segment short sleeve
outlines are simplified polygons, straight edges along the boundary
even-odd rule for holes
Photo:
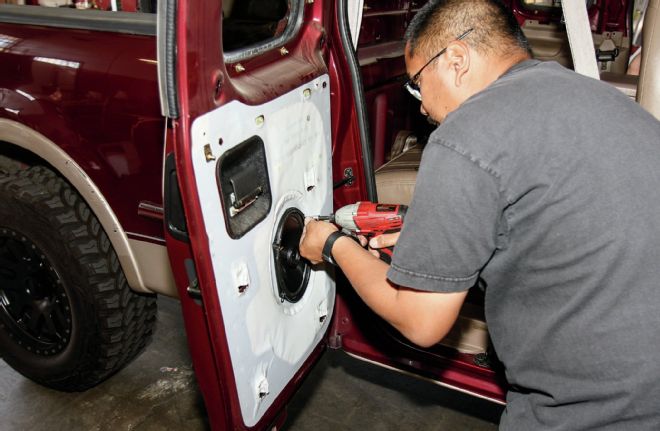
[[[499,222],[503,207],[496,174],[471,156],[436,142],[428,143],[424,151],[412,201],[405,220],[401,235],[396,245],[388,277],[393,283],[418,290],[445,292],[455,292],[467,290],[475,284],[481,270],[491,258],[496,248]]]

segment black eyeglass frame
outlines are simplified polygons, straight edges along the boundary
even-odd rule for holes
[[[421,67],[417,73],[412,76],[409,80],[404,83],[404,88],[415,98],[420,101],[422,100],[421,91],[417,82],[423,70],[435,60],[445,53],[448,47],[445,47],[440,51],[432,57]],[[475,29],[471,27],[455,39],[455,41],[463,40],[466,37]]]

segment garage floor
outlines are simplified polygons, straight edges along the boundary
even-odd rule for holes
[[[125,369],[100,386],[83,393],[61,393],[43,388],[22,377],[0,360],[0,431],[29,430],[67,431],[88,430],[183,430],[192,431],[209,429],[201,397],[197,390],[187,349],[178,302],[162,297],[159,301],[159,325],[153,342],[142,355]],[[356,360],[339,351],[328,351],[291,403],[285,429],[292,431],[355,430],[495,430],[503,407]]]

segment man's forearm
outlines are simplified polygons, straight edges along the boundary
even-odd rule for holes
[[[393,308],[396,301],[397,288],[388,282],[386,274],[389,266],[385,263],[371,254],[354,241],[346,237],[337,240],[333,248],[333,257],[344,273],[358,294],[369,307],[386,320],[398,328],[397,322],[402,319]]]
[[[388,265],[371,254],[349,238],[340,238],[335,243],[333,250],[333,257],[364,302],[377,314],[387,321],[407,338],[419,345],[432,345],[446,335],[456,318],[461,305],[465,296],[465,292],[453,293],[440,293],[416,291],[397,286],[389,282],[387,278]]]

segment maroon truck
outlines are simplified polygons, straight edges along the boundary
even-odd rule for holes
[[[52,389],[80,391],[100,383],[131,361],[148,344],[155,324],[156,294],[179,297],[198,383],[215,429],[263,429],[283,422],[282,408],[326,348],[341,349],[360,359],[412,374],[502,404],[507,387],[489,342],[480,290],[474,288],[450,336],[436,346],[424,349],[410,343],[366,308],[340,273],[311,267],[296,253],[305,215],[328,214],[335,208],[361,200],[408,203],[425,139],[433,128],[419,113],[419,104],[404,92],[403,31],[424,0],[261,0],[213,2],[178,0],[1,0],[0,9],[0,351],[4,360],[23,375]],[[634,98],[637,78],[624,76],[630,56],[640,43],[641,14],[631,0],[587,1],[590,24],[600,72]],[[532,44],[536,57],[572,66],[571,53],[558,0],[507,0]]]

